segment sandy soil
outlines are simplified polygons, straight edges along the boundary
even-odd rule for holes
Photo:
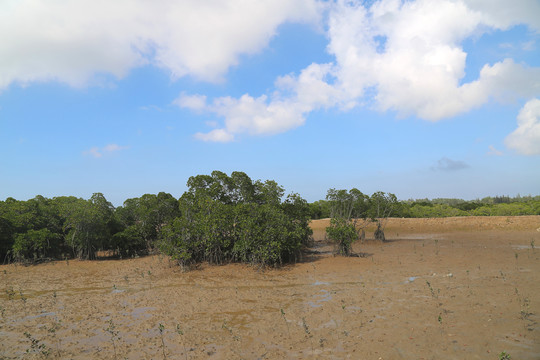
[[[11,265],[0,266],[0,358],[125,359],[299,359],[496,359],[503,350],[515,359],[540,359],[540,229],[540,216],[519,217],[424,219],[390,219],[386,232],[388,241],[357,243],[354,248],[360,257],[333,257],[332,246],[324,242],[325,220],[313,222],[315,246],[302,263],[264,271],[243,265],[207,266],[185,273],[161,256],[126,260],[57,262],[27,267]]]

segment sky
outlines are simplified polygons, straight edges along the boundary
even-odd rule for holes
[[[0,201],[9,197],[24,200],[40,195],[51,198],[66,195],[87,198],[99,191],[117,207],[126,199],[164,191],[180,198],[189,177],[218,170],[225,172],[243,171],[253,179],[272,180],[312,202],[324,198],[329,188],[348,189],[355,187],[369,195],[376,191],[393,192],[400,200],[439,197],[473,199],[498,195],[540,195],[540,0],[381,0],[377,1],[267,0],[4,0],[0,2]]]

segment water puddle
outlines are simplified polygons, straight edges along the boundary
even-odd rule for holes
[[[409,277],[405,282],[404,280],[404,284],[412,283],[413,282],[417,279],[419,278],[416,276],[411,276],[413,277]]]
[[[152,315],[147,312],[152,311],[156,309],[155,307],[139,307],[141,308],[136,308],[131,311],[130,315],[135,319],[139,319],[143,318],[146,319],[151,317]]]
[[[529,244],[530,245],[512,245],[512,249],[517,250],[524,250],[531,249],[535,250],[536,249],[540,249],[540,247],[538,246],[534,246],[534,247]]]
[[[312,301],[308,301],[308,305],[312,307],[313,308],[317,308],[322,306],[324,302],[329,302],[332,298],[332,297],[331,293],[327,290],[322,290],[321,289],[317,295],[315,295],[315,299]]]

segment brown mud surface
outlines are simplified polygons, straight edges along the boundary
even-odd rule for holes
[[[349,359],[496,359],[503,350],[516,359],[540,359],[540,216],[519,217],[484,217],[433,219],[390,219],[386,229],[387,242],[366,241],[353,246],[359,257],[333,257],[332,246],[324,242],[325,219],[313,222],[315,245],[300,263],[264,270],[243,265],[203,266],[189,272],[183,272],[165,257],[155,256],[125,260],[55,262],[28,267],[12,265],[0,265],[0,359],[60,358],[65,359]],[[374,233],[372,227],[365,230],[368,238]]]

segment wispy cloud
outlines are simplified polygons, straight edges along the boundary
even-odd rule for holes
[[[488,155],[497,156],[502,156],[503,154],[503,152],[496,149],[493,145],[489,145],[489,151],[487,153]]]
[[[462,161],[457,160],[453,160],[446,157],[444,157],[439,160],[438,160],[436,165],[430,168],[434,171],[445,171],[450,172],[462,170],[470,167],[468,164]]]
[[[197,94],[193,95],[189,95],[182,93],[178,98],[173,101],[173,105],[174,104],[182,108],[186,108],[195,111],[200,111],[206,108],[206,96]]]
[[[122,146],[115,144],[109,144],[103,147],[93,147],[90,149],[83,152],[84,156],[85,155],[91,156],[95,158],[100,158],[109,154],[117,152],[123,150],[130,148],[126,146]]]

